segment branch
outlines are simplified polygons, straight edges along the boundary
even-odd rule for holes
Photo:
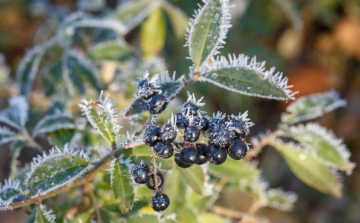
[[[261,139],[261,141],[254,147],[250,150],[249,151],[243,160],[246,161],[248,161],[253,158],[257,156],[261,151],[264,147],[274,140],[274,138],[275,138],[280,135],[280,131],[278,130]]]

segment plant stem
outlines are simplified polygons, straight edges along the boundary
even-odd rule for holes
[[[243,160],[246,161],[247,161],[253,158],[259,154],[263,148],[275,139],[280,133],[280,131],[278,130],[274,132],[273,132],[269,135],[261,139],[261,141],[254,147],[250,150],[249,151]]]
[[[244,218],[245,216],[246,218],[246,214],[238,211],[228,209],[220,206],[214,205],[209,209],[214,213],[222,216],[229,217],[235,219],[239,219],[239,220]]]
[[[97,203],[96,198],[94,193],[92,184],[89,183],[88,186],[90,187],[88,192],[92,201],[94,209],[96,214],[97,220],[97,222],[102,223],[102,221],[99,207]]]
[[[152,147],[150,147],[152,162],[153,170],[154,182],[156,191],[159,191],[158,185],[157,172],[156,161],[155,157],[154,148]]]

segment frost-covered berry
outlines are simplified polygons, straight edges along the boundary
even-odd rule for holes
[[[213,144],[211,142],[208,147],[208,149],[206,153],[206,157],[207,157],[209,162],[213,164],[217,165],[221,164],[225,162],[227,158],[227,154],[225,150],[220,149]]]
[[[173,142],[175,139],[177,135],[177,132],[174,126],[170,124],[167,124],[163,125],[160,131],[160,136],[162,141],[168,143]]]
[[[253,124],[247,116],[249,114],[246,112],[242,113],[244,114],[240,114],[237,116],[233,115],[229,116],[229,120],[227,123],[227,125],[231,131],[232,130],[235,133],[236,137],[244,137],[250,133],[249,128],[249,127],[253,126]]]
[[[197,152],[195,148],[193,147],[185,147],[180,153],[180,158],[184,163],[193,164],[194,164],[197,157]]]
[[[197,127],[199,130],[206,131],[208,129],[209,123],[208,119],[204,117],[202,117],[198,116],[194,118],[192,124],[193,122],[193,125]]]
[[[154,84],[150,82],[148,78],[144,78],[139,81],[137,85],[138,91],[139,96],[146,100],[153,96],[159,92],[159,90]]]
[[[175,162],[177,165],[178,166],[182,168],[187,168],[192,166],[194,164],[190,163],[187,163],[182,160],[180,156],[180,153],[175,153],[175,159],[174,157]]]
[[[164,96],[161,94],[157,94],[153,96],[152,96],[147,103],[147,107],[148,111],[152,114],[159,114],[166,109],[167,106],[169,102],[168,101],[165,96]]]
[[[149,177],[149,179],[146,184],[147,187],[152,190],[156,190],[154,174],[152,173]],[[158,188],[159,189],[162,187],[164,183],[164,179],[163,175],[159,172],[156,173],[157,178],[157,182]]]
[[[212,143],[213,143],[218,147],[222,149],[226,149],[230,147],[234,140],[235,136],[235,135],[232,131],[228,129],[224,126],[219,126],[221,127],[217,127],[210,133],[209,138],[210,138]]]
[[[145,130],[144,132],[143,139],[144,143],[149,146],[154,146],[158,139],[160,132],[160,128],[157,126],[153,125],[149,125]]]
[[[170,144],[165,143],[162,141],[157,141],[154,146],[154,152],[156,156],[167,159],[168,158],[170,158],[173,154],[174,150],[172,145]]]
[[[143,184],[147,183],[149,178],[148,173],[149,175],[149,169],[148,165],[142,162],[139,164],[137,164],[132,167],[131,172],[133,178],[136,183]]]
[[[245,157],[248,150],[248,146],[244,141],[239,138],[238,138],[236,139],[235,139],[233,144],[227,151],[228,154],[232,159],[239,160],[243,159]]]
[[[188,125],[189,127],[189,121],[187,117],[183,115],[181,114],[183,113],[178,113],[174,116],[176,116],[176,126],[179,128],[183,129],[187,127]]]
[[[197,116],[198,114],[199,107],[194,103],[189,101],[190,102],[185,102],[183,105],[182,110],[182,114],[185,116]]]
[[[204,144],[197,144],[196,147],[197,152],[197,156],[195,162],[195,164],[201,165],[206,163],[208,160],[207,156],[206,158],[206,153],[208,149],[208,145]]]
[[[150,204],[154,211],[160,212],[166,210],[170,203],[170,201],[169,197],[165,194],[161,194],[160,192],[156,192],[156,194],[152,198],[150,202]]]
[[[199,129],[195,126],[189,126],[185,128],[183,136],[185,141],[190,142],[195,142],[199,139],[200,133]]]

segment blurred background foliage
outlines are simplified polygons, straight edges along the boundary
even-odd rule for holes
[[[348,107],[325,115],[319,120],[320,124],[334,131],[337,136],[342,137],[352,154],[351,161],[356,163],[360,161],[360,79],[360,0],[233,0],[232,4],[237,5],[232,10],[232,24],[225,47],[221,51],[223,55],[229,52],[237,54],[243,53],[249,56],[256,55],[258,60],[267,62],[268,67],[274,66],[288,77],[295,91],[299,91],[298,97],[312,93],[323,92],[330,89],[337,89],[348,102]],[[117,6],[124,2],[120,0],[82,0],[78,1],[66,0],[1,0],[0,8],[0,109],[5,108],[9,97],[18,94],[15,84],[15,74],[19,62],[27,50],[51,37],[59,24],[67,15],[79,9],[98,16],[113,14],[116,19]],[[360,168],[356,167],[351,176],[338,176],[344,180],[344,196],[338,199],[320,193],[305,185],[290,172],[283,159],[273,149],[265,148],[257,159],[264,178],[269,182],[271,187],[281,187],[287,191],[294,191],[299,195],[293,211],[288,213],[270,209],[262,209],[259,214],[268,218],[273,222],[360,222]],[[186,59],[188,49],[183,47],[184,21],[171,19],[171,14],[162,9],[153,13],[140,24],[126,34],[125,39],[137,52],[141,52],[145,61],[153,55],[163,57],[169,72],[176,71],[178,75],[188,73],[190,61]],[[256,125],[251,129],[251,137],[268,129],[275,129],[287,104],[283,102],[244,96],[201,83],[195,83],[187,89],[199,96],[204,94],[208,114],[218,110],[235,114],[249,109],[249,116]],[[251,198],[229,187],[224,189],[218,202],[230,209],[245,211],[249,208]],[[49,98],[41,91],[36,91],[29,96],[33,112],[47,109]],[[199,1],[189,0],[169,0],[169,2],[181,9],[186,16],[191,16]],[[8,176],[9,170],[8,149],[0,149],[1,181]],[[16,212],[0,212],[1,222],[17,222],[24,218],[25,214]],[[123,95],[116,95],[117,102],[126,104],[132,100],[133,88],[129,87]],[[114,70],[114,66],[110,63],[102,68],[101,74]],[[19,159],[26,161],[30,158],[24,149]],[[42,82],[37,80],[34,87],[41,88]],[[86,39],[78,44],[87,44],[92,39]],[[107,77],[103,74],[102,79],[106,84]],[[186,98],[186,94],[181,94],[182,100]],[[80,101],[75,100],[74,107]],[[84,40],[80,33],[79,39]]]

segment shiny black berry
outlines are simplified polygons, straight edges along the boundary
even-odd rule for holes
[[[228,129],[224,126],[219,126],[221,127],[216,127],[215,130],[210,133],[209,138],[210,138],[212,143],[213,143],[218,147],[222,149],[226,149],[230,147],[234,141],[235,135],[232,131]]]
[[[152,173],[149,177],[149,179],[146,184],[147,187],[152,190],[156,190],[155,183],[154,174]],[[159,189],[163,186],[164,182],[164,178],[162,174],[159,172],[156,173],[157,178],[157,182],[158,188]]]
[[[157,141],[160,134],[160,128],[157,126],[153,125],[149,125],[145,130],[144,132],[143,139],[144,143],[149,146],[154,146]]]
[[[248,146],[247,145],[244,141],[239,138],[235,139],[233,144],[227,151],[228,154],[232,159],[239,160],[243,159],[245,157],[248,150]]]
[[[193,164],[194,164],[197,157],[197,152],[195,148],[193,147],[185,147],[180,153],[180,158],[184,163]]]
[[[197,152],[197,156],[195,162],[195,164],[201,165],[206,163],[208,160],[207,156],[206,158],[206,153],[208,149],[208,145],[204,144],[197,144],[196,147]]]
[[[208,129],[209,123],[208,119],[204,117],[196,116],[198,117],[195,117],[193,121],[193,125],[197,127],[199,130],[206,131]]]
[[[206,153],[206,157],[207,157],[209,162],[213,164],[217,165],[221,164],[225,162],[227,158],[227,154],[225,150],[220,149],[213,144],[211,142],[208,147],[208,149]]]
[[[182,108],[182,114],[185,116],[197,116],[198,114],[199,107],[195,104],[192,102],[188,102],[184,103],[184,104]]]
[[[209,121],[208,130],[209,128],[210,132],[214,131],[215,129],[220,127],[225,126],[225,121],[223,119],[219,118],[213,118],[213,119]]]
[[[183,113],[177,113],[176,116],[176,126],[179,128],[183,129],[187,127],[188,125],[189,127],[189,121],[187,117],[183,115],[181,114]]]
[[[230,119],[230,124],[229,126],[234,133],[235,133],[236,137],[242,137],[242,138],[249,134],[249,128],[244,121],[233,118]]]
[[[178,164],[176,165],[182,168],[187,168],[192,166],[194,164],[190,163],[187,163],[183,161],[180,157],[180,153],[175,153],[175,159],[174,159],[176,164]]]
[[[157,141],[154,146],[154,152],[156,156],[167,159],[168,158],[169,158],[173,155],[174,151],[173,146],[171,144],[165,143],[162,141]]]
[[[150,204],[154,211],[160,212],[166,210],[170,203],[170,201],[169,197],[165,194],[161,194],[160,192],[156,192],[156,194],[152,198],[150,202]]]
[[[152,96],[147,103],[147,108],[150,113],[155,114],[159,114],[166,109],[167,105],[168,105],[168,101],[165,96],[164,96],[160,94],[155,94],[157,95]]]
[[[139,96],[146,100],[155,95],[159,90],[151,83],[150,83],[148,79],[143,79],[139,81],[137,85],[138,91]]]
[[[185,128],[183,136],[185,141],[190,142],[195,142],[199,139],[200,133],[199,129],[195,126],[189,126]]]
[[[160,131],[160,136],[162,141],[168,143],[173,142],[175,139],[177,135],[177,132],[174,126],[169,124],[164,124],[166,125],[163,125]]]
[[[134,165],[131,170],[131,173],[133,178],[136,183],[143,184],[147,183],[149,178],[148,173],[149,175],[149,169],[148,165],[142,162],[142,163]]]

